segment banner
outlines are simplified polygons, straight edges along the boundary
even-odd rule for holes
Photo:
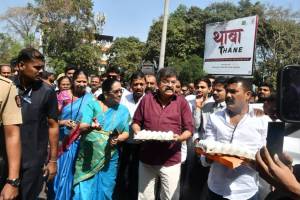
[[[252,75],[253,69],[253,65],[255,45],[258,20],[258,16],[253,16],[247,17],[224,22],[220,22],[206,25],[205,45],[204,62],[204,71],[209,74],[232,75]]]

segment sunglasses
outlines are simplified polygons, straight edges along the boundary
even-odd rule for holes
[[[107,78],[113,79],[117,79],[119,77],[116,75],[108,75]]]

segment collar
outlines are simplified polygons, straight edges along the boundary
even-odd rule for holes
[[[22,102],[26,102],[30,104],[32,103],[31,99],[32,93],[33,90],[37,90],[38,88],[42,86],[43,82],[42,80],[34,81],[30,86],[26,88],[22,85],[20,80],[19,77],[15,77],[14,80],[13,80],[16,86],[19,98],[22,100],[20,105],[22,105]]]
[[[226,106],[226,102],[224,101],[220,103],[215,102],[215,105],[213,105],[217,108],[225,108]]]
[[[137,104],[135,105],[139,104],[139,103],[145,95],[145,93],[139,98],[138,102],[135,103],[133,95],[133,93],[131,92],[125,96],[125,99],[129,102],[133,104]]]
[[[176,100],[177,99],[177,95],[174,94],[171,98],[169,102],[164,106],[162,105],[160,100],[159,97],[159,91],[157,91],[153,93],[152,94],[155,99],[160,105],[164,107],[168,106],[171,102]]]
[[[154,92],[152,93],[154,97],[158,100],[159,100],[159,91]],[[175,94],[171,97],[170,101],[173,101],[177,99],[177,95]]]
[[[134,101],[134,97],[133,92],[131,98],[132,98],[132,102],[135,104],[139,104],[139,103],[145,95],[145,93],[139,98],[138,102],[136,102]]]
[[[35,90],[39,88],[43,83],[43,81],[41,80],[33,81],[31,85],[30,86],[26,88],[21,84],[20,78],[21,77],[17,76],[13,79],[13,81],[18,89],[25,91],[31,90]]]
[[[254,109],[251,105],[250,107],[248,103],[248,112],[244,114],[246,115],[249,115],[250,117],[254,117],[255,115]],[[227,117],[229,119],[230,118],[228,113],[228,109],[226,109],[228,108],[224,109],[224,116],[227,120]]]

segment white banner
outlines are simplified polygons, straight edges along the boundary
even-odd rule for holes
[[[225,22],[220,22],[206,25],[205,45],[204,62],[204,69],[206,73],[211,74],[238,75],[252,75],[253,64],[255,44],[258,21],[258,16],[252,16],[250,17],[241,18]]]

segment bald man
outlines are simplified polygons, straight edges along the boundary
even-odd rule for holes
[[[11,67],[8,65],[1,65],[0,68],[0,75],[6,78],[10,78],[12,73]]]

